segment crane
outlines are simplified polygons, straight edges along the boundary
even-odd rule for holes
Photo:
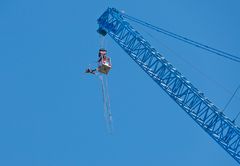
[[[231,156],[240,164],[240,128],[236,125],[234,121],[230,119],[201,92],[172,65],[154,48],[145,40],[141,34],[137,31],[127,22],[123,13],[114,8],[108,8],[97,20],[99,27],[97,31],[100,34],[104,36],[108,34],[154,81],[167,93],[169,97],[173,99],[194,121],[211,137]]]

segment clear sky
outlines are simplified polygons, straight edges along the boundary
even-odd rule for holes
[[[150,0],[146,1],[112,0],[105,1],[53,0],[34,1],[30,0],[0,0],[0,166],[9,166],[130,166],[134,165],[141,166],[175,166],[179,165],[190,166],[234,166],[239,165],[185,113],[143,72],[113,40],[106,38],[106,47],[112,59],[113,67],[109,74],[109,91],[114,124],[114,135],[108,135],[103,115],[103,105],[99,78],[84,73],[85,68],[96,61],[99,47],[99,36],[96,32],[97,26],[96,20],[105,10],[108,6],[123,10],[130,15],[192,39],[240,56],[240,19],[240,2],[236,0],[229,1],[205,0],[200,1],[186,0]],[[194,48],[141,27],[136,26],[156,49],[160,52],[185,76],[212,101],[220,108],[223,108],[240,82],[240,65],[236,63]],[[233,119],[239,111],[240,103],[240,91],[224,113]],[[154,38],[149,37],[148,33],[154,34]],[[240,125],[240,118],[236,123]]]

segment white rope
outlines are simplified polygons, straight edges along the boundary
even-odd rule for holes
[[[100,75],[99,78],[101,80],[102,90],[103,97],[104,111],[104,116],[107,123],[107,127],[108,131],[112,134],[113,130],[112,123],[112,117],[110,109],[110,99],[108,93],[108,88],[107,79],[104,79],[104,76]]]
[[[99,77],[101,81],[102,89],[103,98],[104,110],[104,116],[107,121],[107,112],[106,101],[105,90],[103,78],[104,77],[100,76]]]
[[[105,79],[106,93],[107,102],[107,106],[108,110],[107,108],[108,114],[108,121],[111,132],[112,132],[113,128],[112,121],[112,116],[110,104],[110,99],[108,91],[108,79],[106,74]]]
[[[99,35],[100,48],[105,48],[105,37],[100,34]]]

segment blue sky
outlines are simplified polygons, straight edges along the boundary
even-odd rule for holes
[[[115,131],[113,135],[108,135],[103,115],[103,106],[99,79],[91,75],[84,74],[84,70],[90,64],[94,65],[99,47],[99,36],[96,32],[97,26],[96,20],[108,6],[123,10],[128,14],[146,21],[176,33],[239,56],[240,33],[239,10],[240,2],[236,0],[228,1],[194,1],[186,0],[182,1],[172,0],[155,1],[149,0],[144,2],[123,0],[95,1],[90,0],[83,2],[75,0],[64,1],[60,0],[46,0],[38,1],[24,0],[20,1],[12,0],[0,1],[0,147],[0,165],[9,166],[70,166],[113,166],[131,165],[146,166],[166,165],[171,166],[181,165],[192,166],[213,165],[224,166],[229,165],[233,166],[238,164],[181,110],[117,45],[114,41],[106,36],[106,47],[112,59],[113,68],[109,75],[109,90]],[[240,68],[238,64],[197,49],[138,26],[136,27],[139,31],[184,75],[213,102],[220,108],[223,108],[240,82],[239,72]],[[239,111],[240,101],[240,91],[224,113],[233,119]],[[151,38],[148,33],[154,34],[155,38]]]

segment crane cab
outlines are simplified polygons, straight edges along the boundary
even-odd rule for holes
[[[98,70],[99,72],[104,74],[108,74],[108,73],[110,70],[112,66],[111,65],[111,61],[110,57],[109,57],[105,54],[108,52],[104,49],[100,49],[99,52],[98,68]]]

